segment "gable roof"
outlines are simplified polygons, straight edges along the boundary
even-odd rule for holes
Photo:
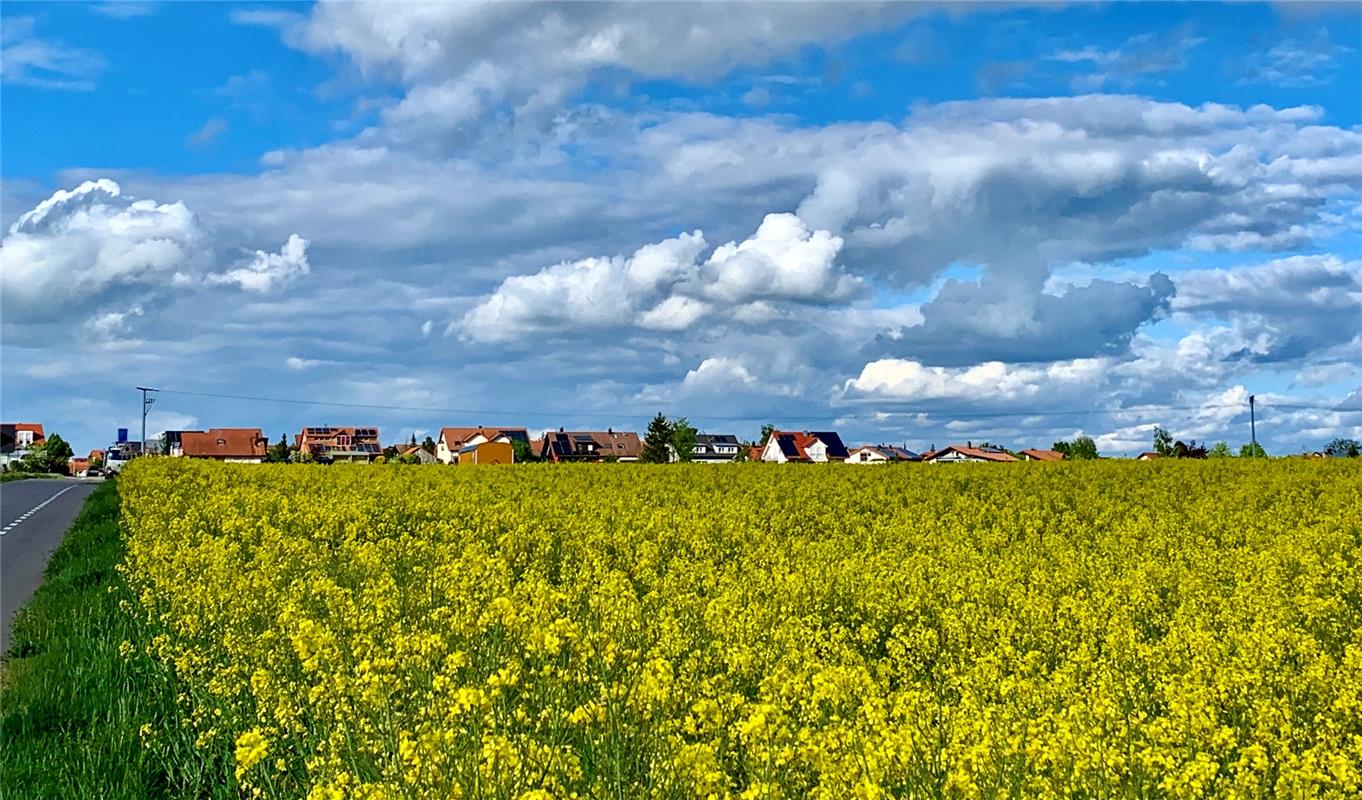
[[[921,456],[904,448],[890,445],[864,445],[852,449],[849,453],[849,457],[854,454],[863,450],[867,450],[875,452],[887,459],[892,460],[902,460],[911,461],[918,460]]]
[[[999,462],[1016,462],[1016,458],[1006,452],[969,446],[951,445],[936,451],[923,459],[926,460],[937,460],[942,456],[950,452],[955,452],[968,457],[984,461]]]
[[[458,452],[468,440],[480,434],[489,441],[499,436],[504,435],[513,441],[530,442],[526,428],[477,426],[475,427],[443,427],[440,431],[439,438],[450,451]]]
[[[1019,452],[1024,456],[1027,456],[1034,460],[1041,461],[1062,461],[1064,457],[1062,453],[1054,450],[1030,449],[1026,449]]]
[[[811,431],[793,432],[773,431],[771,434],[787,460],[808,460],[807,448],[821,442],[825,447],[828,460],[845,460],[850,455],[837,432],[823,431]]]
[[[642,451],[642,443],[637,433],[633,432],[608,430],[606,431],[559,431],[546,433],[544,439],[544,455],[554,458],[584,458],[575,451],[578,444],[595,444],[595,452],[586,457],[600,458],[611,457],[626,459],[637,459]]]
[[[262,458],[266,455],[267,443],[260,428],[213,428],[206,431],[185,431],[180,433],[180,446],[183,456],[197,458]]]

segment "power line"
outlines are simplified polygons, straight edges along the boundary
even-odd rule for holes
[[[153,390],[164,394],[254,402],[355,409],[467,415],[495,415],[533,417],[565,417],[615,419],[625,416],[646,416],[650,412],[591,412],[556,410],[550,411],[413,406],[407,405],[362,403],[230,394],[159,388]],[[1248,410],[1248,402],[1225,404],[1184,405],[1148,404],[1101,409],[1008,410],[980,412],[945,412],[940,409],[898,407],[859,416],[898,415],[923,415],[949,418],[953,420],[1068,416],[1084,414],[1120,415],[1127,414],[1234,409]],[[834,408],[831,413],[816,415],[791,415],[779,412],[741,415],[701,414],[702,419],[742,422],[783,420],[788,421],[822,421],[832,417],[858,416],[838,413]],[[1353,412],[1362,410],[1320,405],[1259,403],[1268,407],[1292,410],[1319,410]]]

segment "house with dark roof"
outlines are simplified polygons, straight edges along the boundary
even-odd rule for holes
[[[1022,460],[1029,461],[1036,461],[1055,462],[1064,460],[1063,453],[1053,450],[1046,450],[1029,448],[1019,451]]]
[[[948,463],[971,462],[989,463],[1016,462],[1018,459],[1000,448],[985,445],[976,447],[971,444],[962,445],[951,445],[924,456],[923,461],[930,463]]]
[[[447,464],[458,463],[460,450],[486,442],[496,442],[510,444],[519,441],[529,444],[530,440],[526,428],[478,426],[474,427],[443,427],[436,441],[436,458],[441,462]]]
[[[307,453],[316,461],[323,463],[344,462],[371,462],[383,453],[377,427],[352,427],[315,426],[303,428],[301,432],[295,435],[295,446],[300,454]]]
[[[178,456],[238,463],[263,463],[270,443],[259,428],[212,428],[206,431],[179,431],[169,454]]]
[[[735,461],[742,449],[742,444],[735,435],[723,434],[702,434],[696,434],[696,441],[692,456],[692,461],[704,463],[718,463]],[[674,450],[671,457],[676,460]]]
[[[838,433],[829,431],[804,431],[798,432],[772,431],[762,450],[761,460],[776,463],[799,462],[809,462],[816,463],[845,461],[850,456]]]
[[[539,455],[542,461],[560,462],[616,460],[621,461],[638,461],[642,448],[642,442],[637,433],[609,429],[605,431],[566,431],[561,429],[556,432],[551,431],[544,434]]]
[[[917,461],[921,458],[918,454],[904,448],[881,444],[879,445],[866,445],[850,450],[847,460],[848,464],[885,464],[889,463]]]

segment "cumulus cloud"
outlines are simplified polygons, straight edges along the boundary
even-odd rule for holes
[[[861,281],[842,272],[836,261],[842,242],[825,231],[812,231],[793,214],[769,214],[750,239],[718,245],[703,263],[698,259],[709,246],[699,230],[638,249],[633,255],[564,262],[530,275],[510,277],[464,316],[460,327],[467,338],[484,341],[502,341],[540,332],[568,333],[577,330],[633,326],[662,331],[685,330],[719,307],[735,309],[754,304],[828,304],[844,302],[862,289]]]
[[[9,318],[33,318],[52,314],[52,305],[91,305],[127,287],[164,286],[187,283],[203,263],[202,252],[207,238],[196,217],[181,202],[160,204],[152,200],[136,200],[125,196],[116,182],[104,179],[86,182],[72,190],[60,190],[17,219],[0,245],[3,263],[4,311]]]
[[[1226,358],[1242,358],[1258,363],[1296,360],[1352,341],[1362,330],[1362,261],[1345,261],[1333,254],[1284,257],[1261,265],[1224,269],[1187,271],[1177,276],[1178,293],[1172,305],[1178,314],[1229,321],[1229,329],[1221,329],[1221,337],[1238,345]]]
[[[857,378],[848,380],[843,387],[843,396],[852,400],[870,399],[915,402],[950,400],[974,403],[985,397],[990,402],[1042,399],[1049,403],[1060,397],[1071,396],[1074,389],[1091,389],[1099,385],[1110,362],[1103,359],[1078,359],[1042,365],[1011,365],[996,361],[986,362],[965,368],[951,368],[928,366],[916,361],[900,359],[882,359],[865,364]]]
[[[307,252],[310,242],[293,233],[278,253],[273,253],[257,250],[249,260],[235,268],[208,276],[209,283],[235,285],[245,291],[263,293],[287,284],[308,273],[310,269]]]
[[[228,271],[214,272],[216,238],[183,202],[164,203],[127,196],[116,181],[100,179],[85,182],[71,190],[60,190],[17,218],[0,244],[4,314],[8,322],[55,321],[62,317],[108,306],[105,314],[92,318],[96,330],[110,333],[123,331],[133,315],[128,309],[151,297],[174,291],[190,291],[205,285],[233,285],[246,291],[265,292],[308,272],[307,240],[293,235],[278,254],[257,251],[251,259]]]

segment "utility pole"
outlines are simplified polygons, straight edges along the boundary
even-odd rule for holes
[[[1257,458],[1258,448],[1256,438],[1256,425],[1255,402],[1255,395],[1250,395],[1249,399],[1251,423],[1251,437],[1253,457]]]
[[[137,389],[142,393],[141,416],[141,442],[140,455],[145,455],[147,451],[146,419],[150,408],[155,402],[155,393],[157,390],[153,388],[138,386]]]

